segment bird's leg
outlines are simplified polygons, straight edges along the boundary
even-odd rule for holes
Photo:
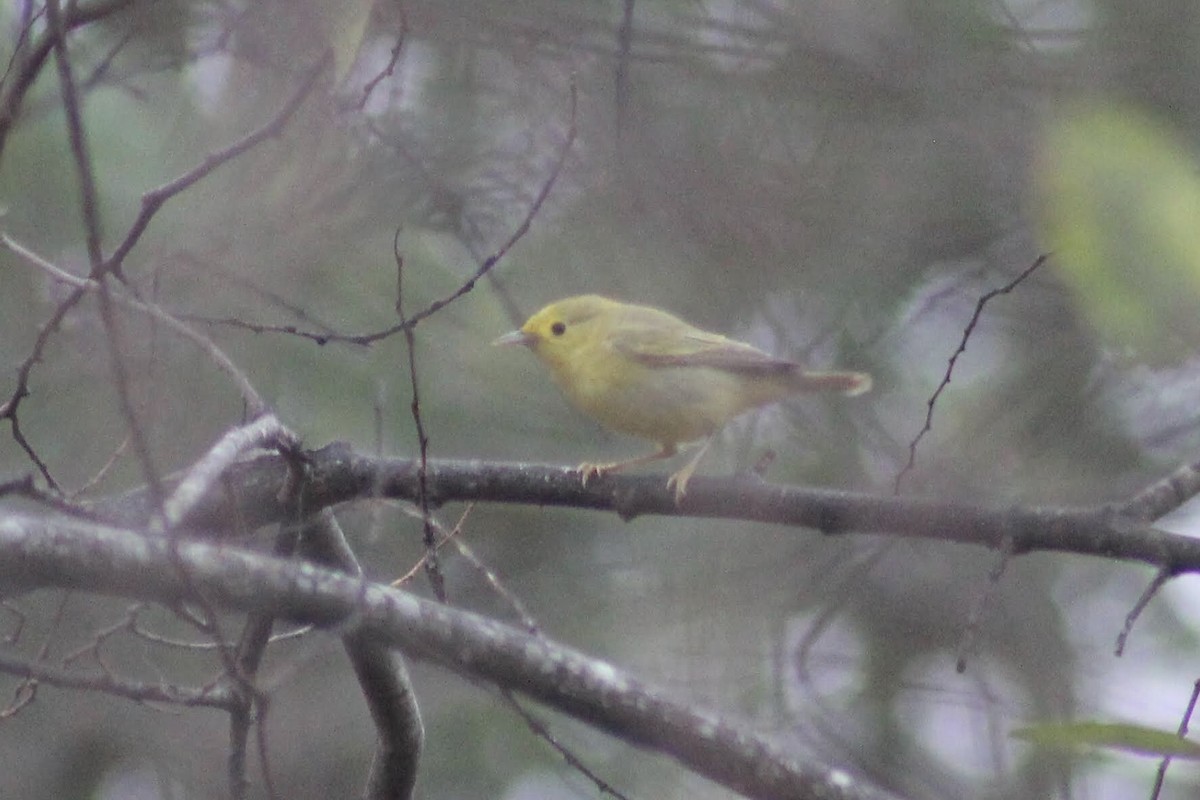
[[[715,433],[706,438],[697,450],[695,454],[687,464],[668,478],[667,485],[668,491],[674,486],[676,505],[681,502],[686,493],[687,485],[695,470],[715,438]]]
[[[583,487],[593,478],[598,478],[608,474],[646,463],[672,457],[678,452],[674,443],[660,445],[660,449],[654,453],[622,461],[607,463],[600,463],[584,462],[577,467],[577,471],[581,473]]]

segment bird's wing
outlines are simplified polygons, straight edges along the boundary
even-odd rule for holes
[[[683,325],[680,329],[666,330],[661,326],[628,326],[612,342],[614,349],[632,359],[647,366],[666,367],[706,367],[746,373],[781,373],[796,369],[798,365],[794,362],[772,356],[750,345]]]

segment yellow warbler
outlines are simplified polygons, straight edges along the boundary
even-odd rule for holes
[[[706,438],[694,457],[668,479],[668,488],[674,487],[677,501],[685,495],[689,480],[714,436],[728,420],[750,409],[775,402],[797,392],[832,390],[856,396],[871,389],[871,376],[860,372],[832,371],[806,371],[794,361],[774,357],[753,346],[695,328],[669,313],[653,307],[620,302],[597,295],[581,295],[551,303],[530,317],[521,328],[495,339],[494,345],[526,345],[550,371],[552,378],[572,403],[610,429],[658,442],[658,452],[614,463],[584,463],[578,466],[585,486],[591,478],[677,454],[677,444]]]

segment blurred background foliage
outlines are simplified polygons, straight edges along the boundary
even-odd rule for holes
[[[902,493],[1002,505],[1114,501],[1195,454],[1200,226],[1200,6],[1188,0],[642,0],[638,2],[347,0],[131,0],[69,39],[100,196],[106,253],[122,239],[146,193],[270,120],[324,52],[334,64],[282,132],[165,204],[124,267],[137,289],[213,335],[312,446],[338,438],[397,455],[415,453],[403,340],[396,337],[367,348],[244,330],[223,319],[356,334],[396,322],[395,230],[405,261],[404,308],[411,313],[454,290],[513,234],[547,180],[572,122],[578,132],[548,200],[487,281],[417,329],[418,376],[432,456],[564,462],[626,456],[644,445],[607,434],[566,406],[531,357],[487,344],[550,299],[592,291],[666,307],[693,321],[814,364],[871,370],[877,390],[859,400],[808,398],[737,421],[704,466],[711,474],[746,469],[772,449],[771,480],[891,493],[977,300],[1053,250],[1045,266],[987,307],[900,485]],[[995,586],[961,675],[953,669],[996,557],[957,547],[690,519],[639,519],[535,508],[475,507],[461,534],[550,634],[708,705],[749,718],[803,748],[915,797],[1128,797],[1148,794],[1154,764],[1130,758],[1067,760],[1008,738],[1013,727],[1079,715],[1174,727],[1195,676],[1196,592],[1183,580],[1150,606],[1122,659],[1111,656],[1115,635],[1149,577],[1144,569],[1057,556],[1024,557]],[[111,699],[43,689],[34,705],[0,724],[3,797],[209,797],[223,792],[224,718],[207,712],[161,713]],[[270,741],[274,778],[287,798],[352,796],[360,787],[374,744],[368,716],[335,641],[315,633],[272,653]],[[420,797],[557,798],[596,794],[481,688],[421,665],[414,672],[429,733]],[[29,440],[65,487],[82,488],[126,439],[95,304],[84,301],[35,367],[21,421]],[[86,258],[77,187],[54,70],[45,69],[24,98],[0,154],[4,230],[65,268],[83,272]],[[181,468],[243,413],[236,395],[197,351],[140,317],[124,321],[138,410],[163,468]],[[553,727],[594,769],[634,797],[726,797],[720,790],[563,719]],[[64,291],[7,252],[0,253],[0,372],[9,393],[38,329]],[[125,611],[87,597],[25,597],[25,652],[46,632],[57,657],[86,644]],[[420,525],[397,508],[346,508],[344,517],[370,575],[396,577],[419,556]],[[105,658],[123,674],[201,683],[217,666],[124,633],[104,640]],[[0,7],[5,63],[45,27],[39,5],[15,0]],[[454,602],[512,619],[467,563],[447,564]],[[143,481],[134,459],[123,456],[92,493],[120,490]],[[32,467],[11,438],[0,439],[0,468],[11,475]],[[1200,774],[1177,764],[1166,796],[1194,797]],[[170,614],[148,611],[148,628],[183,636]]]

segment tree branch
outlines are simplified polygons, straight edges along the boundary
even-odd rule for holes
[[[53,30],[47,30],[21,47],[14,57],[13,69],[6,74],[0,86],[0,155],[4,150],[8,136],[19,116],[25,97],[35,82],[54,46],[56,35]],[[68,31],[105,18],[132,4],[133,0],[103,0],[89,4],[69,3],[63,14],[63,27]]]
[[[751,798],[802,800],[806,798],[879,799],[893,796],[865,785],[846,772],[804,760],[746,726],[684,704],[606,662],[479,615],[446,607],[395,589],[308,564],[268,557],[224,544],[185,541],[60,518],[51,520],[14,515],[0,519],[0,583],[35,581],[81,590],[176,605],[201,592],[207,601],[233,609],[268,614],[336,629],[343,636],[398,648],[416,658],[432,661],[538,700],[637,746],[668,754],[692,770]],[[189,575],[186,582],[179,579],[181,569]]]
[[[343,636],[343,645],[354,669],[378,732],[379,739],[364,797],[368,800],[406,800],[412,796],[418,772],[418,765],[424,742],[424,729],[415,693],[401,654],[368,636],[358,633]],[[300,540],[303,555],[316,563],[338,569],[350,576],[361,579],[363,573],[358,561],[346,540],[339,524],[331,511],[324,510],[305,521]]]
[[[431,507],[458,500],[580,508],[615,512],[627,520],[646,514],[744,520],[814,528],[828,534],[863,532],[973,544],[995,549],[1010,547],[1014,556],[1037,551],[1070,553],[1145,563],[1175,574],[1200,571],[1200,540],[1165,532],[1112,506],[1072,507],[992,507],[767,483],[751,477],[694,477],[688,494],[678,506],[662,475],[611,475],[582,485],[575,467],[540,464],[470,461],[429,460],[427,471],[427,492]],[[312,481],[305,494],[308,512],[355,499],[377,497],[415,501],[419,495],[417,460],[377,458],[356,451],[345,443],[336,443],[309,454]],[[288,475],[285,460],[272,454],[233,466],[224,483],[233,489],[198,498],[182,526],[218,535],[223,531],[251,529],[287,518],[278,494]],[[145,489],[88,504],[88,511],[114,524],[143,526],[154,510]]]

